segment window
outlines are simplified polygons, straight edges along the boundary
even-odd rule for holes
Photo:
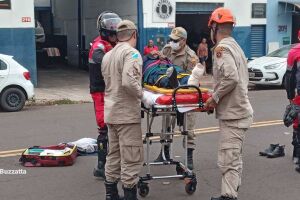
[[[7,69],[7,65],[4,61],[0,60],[0,70],[6,70]]]
[[[274,51],[267,55],[268,57],[272,57],[287,58],[288,56],[288,54],[291,48],[292,48],[296,45],[294,44],[292,45],[285,46],[279,49]]]
[[[11,9],[11,0],[1,0],[0,3],[0,9]]]
[[[266,4],[264,3],[253,3],[252,6],[252,18],[266,18]]]

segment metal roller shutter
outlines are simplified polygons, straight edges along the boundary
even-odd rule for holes
[[[266,29],[265,25],[254,25],[252,26],[251,27],[251,50],[250,48],[251,53],[251,57],[260,57],[265,55],[265,47],[266,49],[265,41]]]

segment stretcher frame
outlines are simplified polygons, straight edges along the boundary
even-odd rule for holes
[[[148,181],[153,180],[164,179],[168,179],[175,178],[184,179],[185,185],[185,190],[187,194],[191,195],[196,191],[197,181],[196,174],[192,170],[188,169],[187,164],[187,147],[188,143],[187,138],[188,134],[187,127],[187,113],[194,112],[203,112],[204,105],[201,91],[198,87],[191,85],[184,86],[180,86],[173,91],[172,96],[172,105],[154,105],[149,109],[142,106],[142,111],[143,115],[146,114],[147,126],[147,131],[143,141],[146,146],[146,161],[144,165],[147,169],[146,175],[140,177],[138,185],[138,191],[140,196],[145,197],[148,195],[149,191]],[[184,138],[184,162],[177,161],[173,159],[173,154],[172,147],[173,139],[174,135],[176,135],[174,130],[175,126],[175,117],[179,116],[178,108],[188,108],[194,108],[194,109],[180,114],[182,115],[182,119],[178,125],[180,129],[180,133]],[[176,100],[176,96],[178,91],[184,89],[188,89],[193,87],[199,95],[198,103],[192,104],[177,104]],[[176,175],[162,176],[151,176],[151,166],[159,166],[161,165],[176,165]],[[150,147],[152,143],[161,143],[161,147],[163,162],[150,162]],[[162,131],[159,133],[153,133],[151,130],[154,119],[159,116],[163,117],[162,118]],[[169,144],[170,148],[170,160],[167,160],[164,151],[164,146]],[[155,141],[154,136],[160,136],[160,141]]]

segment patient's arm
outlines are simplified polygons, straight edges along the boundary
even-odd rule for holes
[[[188,83],[188,85],[194,85],[198,87],[200,83],[200,80],[203,76],[205,71],[205,67],[201,64],[200,63],[196,64],[196,65],[192,71],[192,73],[189,78]]]

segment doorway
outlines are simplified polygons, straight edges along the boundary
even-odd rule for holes
[[[199,44],[202,40],[204,38],[208,39],[207,40],[208,46],[208,50],[213,46],[211,41],[210,40],[210,31],[208,27],[208,22],[210,15],[210,14],[189,13],[178,13],[180,14],[176,14],[176,26],[180,26],[186,29],[186,30],[188,34],[187,43],[191,49],[197,52],[197,49]],[[211,51],[209,50],[209,54],[208,59],[206,63],[208,73],[211,73],[212,64],[212,60]]]

